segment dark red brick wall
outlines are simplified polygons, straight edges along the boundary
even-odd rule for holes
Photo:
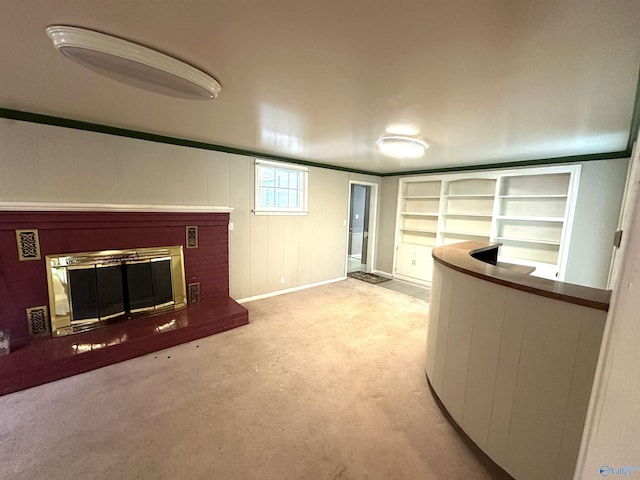
[[[180,245],[184,246],[185,273],[187,283],[200,282],[200,299],[222,296],[228,297],[229,291],[228,239],[229,213],[62,212],[0,212],[0,329],[10,328],[13,343],[22,343],[29,338],[26,308],[48,304],[48,296],[45,263],[45,255],[105,250]],[[16,229],[38,229],[42,260],[19,261],[15,233]],[[185,226],[198,225],[199,247],[187,249],[185,245]]]

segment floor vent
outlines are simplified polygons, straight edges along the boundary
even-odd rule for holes
[[[198,226],[186,226],[186,244],[187,248],[198,248]]]
[[[29,328],[31,335],[36,336],[50,333],[47,311],[47,306],[40,306],[38,307],[27,308],[26,311],[28,320]]]
[[[16,230],[16,236],[19,258],[20,261],[31,260],[41,260],[38,232],[37,228],[27,230]]]
[[[188,303],[197,303],[199,302],[200,294],[200,283],[198,282],[199,283],[194,283],[188,284]]]

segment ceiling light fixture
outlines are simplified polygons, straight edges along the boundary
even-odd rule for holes
[[[174,58],[140,45],[115,37],[83,28],[67,26],[48,26],[45,31],[58,51],[68,58],[88,68],[111,78],[139,88],[166,95],[189,99],[215,99],[221,90],[221,86],[217,80],[198,69]]]
[[[377,140],[377,144],[382,154],[389,156],[404,159],[416,159],[422,157],[425,151],[429,146],[428,144],[414,138],[402,136],[383,136]]]

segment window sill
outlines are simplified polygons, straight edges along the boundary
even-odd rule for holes
[[[261,210],[253,210],[254,215],[271,215],[294,216],[304,216],[308,215],[309,211],[281,211]]]

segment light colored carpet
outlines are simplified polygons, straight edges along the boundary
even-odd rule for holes
[[[0,398],[0,478],[15,479],[378,479],[486,479],[503,478],[489,466],[483,464],[443,417],[428,390],[424,370],[427,303],[397,292],[351,279],[338,283],[248,303],[251,325]]]

